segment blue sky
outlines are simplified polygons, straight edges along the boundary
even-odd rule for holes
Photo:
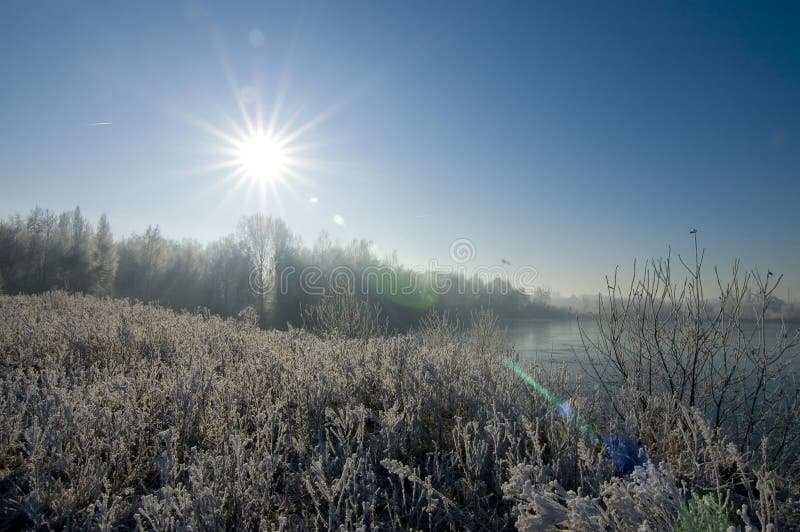
[[[310,245],[323,228],[341,242],[363,236],[408,264],[447,263],[451,241],[470,238],[478,251],[471,265],[494,266],[503,258],[538,268],[540,283],[564,294],[596,292],[617,264],[629,272],[632,260],[691,250],[690,229],[697,226],[711,262],[727,268],[735,256],[745,265],[784,273],[793,292],[800,294],[800,232],[800,3],[399,2],[252,3],[192,2],[4,2],[0,4],[0,216],[40,206],[62,211],[78,204],[91,218],[107,212],[118,237],[158,223],[166,235],[209,241],[233,231],[239,216],[261,209],[284,218]],[[228,171],[210,169],[220,158],[221,141],[199,125],[200,121],[230,132],[243,119],[237,102],[244,100],[247,113],[269,115],[280,100],[279,123],[313,124],[297,141],[307,166],[267,196],[222,181]]]

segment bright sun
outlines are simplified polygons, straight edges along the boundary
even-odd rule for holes
[[[319,162],[308,158],[306,154],[318,144],[302,139],[325,118],[324,114],[292,128],[299,113],[294,113],[289,120],[283,123],[279,119],[281,105],[275,104],[268,119],[262,116],[263,109],[258,101],[253,115],[245,102],[237,101],[243,118],[241,124],[226,116],[230,130],[222,129],[196,117],[193,121],[202,129],[223,143],[212,148],[220,155],[219,161],[202,168],[212,171],[225,170],[227,174],[220,180],[219,185],[233,184],[222,199],[244,188],[248,197],[255,197],[264,208],[268,202],[280,203],[279,195],[282,189],[291,193],[296,185],[309,183],[305,173],[319,168]]]
[[[257,133],[237,143],[236,163],[244,177],[259,182],[280,180],[286,171],[289,162],[284,143],[276,138],[264,133]]]

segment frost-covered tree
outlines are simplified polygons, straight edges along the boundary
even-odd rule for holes
[[[117,249],[118,257],[118,265],[115,283],[116,293],[122,296],[145,300],[153,300],[158,299],[159,278],[165,258],[167,245],[166,240],[162,237],[158,226],[149,226],[143,235],[134,235],[122,241]]]
[[[269,216],[259,213],[241,219],[238,229],[240,244],[249,261],[251,269],[250,276],[250,284],[257,303],[257,307],[263,323],[274,274],[275,244],[273,226],[273,220]]]
[[[53,247],[55,228],[55,215],[49,211],[37,207],[32,211],[27,220],[26,229],[26,237],[27,249],[26,258],[28,262],[28,267],[22,270],[22,284],[28,291],[37,292],[45,291],[52,287],[53,278],[52,273],[54,260],[53,253]]]
[[[207,245],[205,252],[205,268],[203,273],[205,286],[204,290],[205,298],[205,306],[209,307],[212,311],[226,315],[235,315],[244,308],[252,304],[252,294],[249,287],[248,278],[250,267],[246,258],[239,244],[234,237],[230,235]]]
[[[103,214],[98,223],[97,231],[94,237],[94,252],[92,269],[93,285],[93,292],[98,295],[111,295],[113,291],[114,283],[117,267],[117,255],[109,222],[106,215]]]
[[[89,292],[93,287],[93,279],[92,272],[93,268],[94,244],[93,234],[91,226],[81,213],[80,208],[76,207],[70,218],[71,240],[70,244],[65,251],[64,261],[67,271],[67,288],[74,291]]]

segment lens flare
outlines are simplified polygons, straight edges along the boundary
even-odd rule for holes
[[[631,473],[635,467],[644,463],[646,456],[643,450],[628,436],[621,434],[613,434],[603,437],[591,422],[578,416],[569,400],[563,401],[539,383],[524,371],[520,366],[510,359],[504,358],[503,363],[531,386],[551,404],[561,416],[570,421],[584,436],[588,436],[593,442],[604,447],[614,470],[623,475]]]

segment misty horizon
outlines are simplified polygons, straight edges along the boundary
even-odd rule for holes
[[[608,296],[613,285],[615,297],[624,298],[624,288],[634,281],[632,288],[643,283],[641,270],[647,271],[665,261],[678,267],[678,278],[687,258],[669,251],[666,256],[635,260],[628,268],[618,267],[604,277],[603,289],[591,294],[563,294],[552,287],[541,283],[539,272],[531,265],[513,263],[505,258],[482,263],[474,242],[464,237],[451,242],[445,259],[432,258],[424,263],[408,264],[395,252],[387,253],[366,239],[333,240],[327,231],[320,231],[313,243],[306,243],[280,219],[258,214],[240,218],[235,231],[206,243],[162,233],[158,225],[149,225],[144,232],[115,237],[112,221],[104,214],[99,218],[98,233],[79,207],[59,214],[36,206],[23,217],[20,212],[0,222],[0,253],[6,257],[0,261],[0,288],[10,293],[27,293],[55,289],[75,290],[96,293],[93,280],[81,287],[70,283],[70,276],[92,275],[92,262],[113,261],[105,267],[113,273],[100,293],[162,303],[177,309],[189,309],[194,306],[207,307],[224,315],[233,315],[248,299],[233,308],[219,309],[208,299],[186,296],[172,302],[162,294],[129,287],[116,276],[120,268],[142,275],[149,259],[139,257],[135,263],[125,264],[124,257],[131,245],[143,241],[158,243],[162,275],[173,275],[172,283],[202,283],[218,249],[229,248],[239,254],[246,265],[240,274],[227,273],[229,282],[240,283],[246,277],[252,303],[272,293],[285,297],[291,295],[289,285],[299,283],[295,288],[314,300],[319,296],[351,294],[395,305],[399,296],[417,293],[421,298],[434,298],[420,307],[421,301],[400,303],[424,310],[447,311],[436,303],[437,297],[451,294],[489,297],[478,303],[464,301],[448,310],[464,317],[484,306],[497,306],[499,299],[492,303],[492,294],[501,298],[514,293],[540,306],[529,313],[510,314],[498,307],[500,317],[510,319],[561,319],[576,315],[598,313],[598,297]],[[271,232],[276,227],[291,254],[317,258],[276,263],[274,257],[282,253],[276,248],[270,251],[269,274],[264,278],[258,259],[251,256],[244,228],[255,220],[263,220],[265,231]],[[768,318],[800,323],[800,309],[788,288],[783,286],[783,275],[770,270],[749,272],[736,261],[730,266],[758,279],[764,276],[776,284],[770,294],[771,308]],[[712,309],[720,293],[714,283],[717,274],[724,283],[735,274],[734,270],[708,268],[702,279],[711,285],[703,297]],[[86,274],[75,273],[64,276],[57,273],[60,260],[86,262]],[[296,311],[281,310],[279,322],[271,321],[272,326],[284,327],[283,318],[294,324],[301,313],[301,304]],[[83,249],[84,260],[59,256],[72,247]],[[93,256],[98,245],[111,246],[108,260]],[[36,273],[33,285],[19,277],[20,269]],[[41,252],[26,248],[25,242],[42,242],[45,246]],[[750,286],[745,297],[757,306],[756,287]],[[393,325],[403,328],[420,318],[404,317]],[[27,253],[31,258],[42,254],[42,265],[20,258]],[[87,240],[83,243],[76,242],[76,226]],[[269,245],[281,247],[273,235]],[[183,268],[183,273],[169,273],[176,267]],[[695,239],[700,231],[693,229],[690,235]],[[705,249],[697,248],[704,261]],[[556,309],[567,310],[568,314],[558,313]]]

